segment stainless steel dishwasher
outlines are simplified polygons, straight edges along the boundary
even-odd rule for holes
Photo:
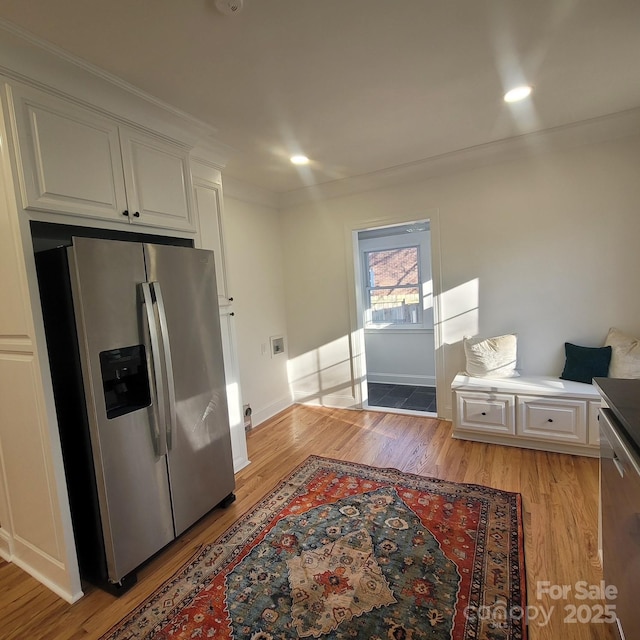
[[[640,638],[640,611],[638,593],[640,586],[640,456],[625,432],[620,426],[611,408],[602,408],[599,417],[601,442],[600,448],[602,524],[603,562],[604,579],[607,585],[614,585],[618,591],[617,598],[609,603],[615,605],[617,618],[616,625],[619,637],[624,640],[635,640]]]

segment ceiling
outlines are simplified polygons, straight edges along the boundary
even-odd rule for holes
[[[232,16],[223,16],[210,0],[0,0],[0,16],[34,35],[109,72],[216,127],[219,140],[235,149],[224,174],[279,193],[405,165],[499,140],[640,107],[640,1],[627,0],[244,0],[244,9]],[[525,82],[535,86],[531,99],[508,106],[501,98],[506,89]],[[310,167],[292,167],[287,157],[300,151],[312,159]]]

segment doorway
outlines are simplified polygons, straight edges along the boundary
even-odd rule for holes
[[[362,352],[361,363],[362,408],[437,416],[436,379],[436,337],[435,326],[431,223],[429,218],[401,224],[368,227],[354,231],[354,271],[357,321]]]

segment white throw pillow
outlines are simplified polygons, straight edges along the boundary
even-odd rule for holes
[[[517,337],[514,333],[500,336],[488,338],[464,338],[464,348],[466,359],[466,375],[474,377],[499,378],[515,377],[520,375],[516,370],[517,348]]]
[[[609,377],[614,378],[622,378],[626,379],[635,378],[640,378],[640,339],[628,335],[614,328],[610,328],[605,342],[605,346],[612,346],[611,360],[609,370]]]

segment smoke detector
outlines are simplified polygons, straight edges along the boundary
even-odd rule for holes
[[[215,6],[219,12],[223,14],[228,16],[233,15],[240,13],[243,7],[243,0],[215,0]]]

